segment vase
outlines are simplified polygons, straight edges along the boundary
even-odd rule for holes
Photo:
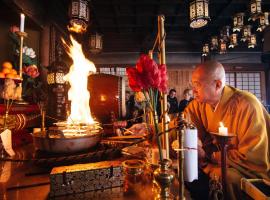
[[[154,179],[158,186],[159,186],[160,190],[159,194],[155,197],[155,199],[159,199],[166,200],[173,199],[173,195],[170,192],[170,187],[174,179],[175,175],[173,171],[170,167],[171,167],[172,161],[168,159],[163,159],[163,160],[159,162],[159,168],[154,171]]]

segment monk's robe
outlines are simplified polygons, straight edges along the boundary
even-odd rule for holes
[[[224,126],[228,127],[228,132],[237,135],[231,141],[227,156],[227,162],[229,165],[248,177],[255,177],[270,178],[269,150],[270,142],[269,143],[270,121],[270,117],[266,110],[255,96],[248,92],[239,90],[229,86],[225,86],[223,90],[221,99],[215,109],[208,104],[199,102],[195,100],[191,102],[185,110],[186,115],[190,116],[190,120],[194,123],[198,130],[198,138],[202,141],[204,149],[210,158],[206,163],[206,166],[203,171],[213,177],[213,173],[220,175],[219,171],[220,171],[219,165],[221,156],[220,151],[214,152],[218,149],[215,149],[216,145],[213,142],[213,137],[211,136],[211,132],[218,133],[219,122],[223,122]]]

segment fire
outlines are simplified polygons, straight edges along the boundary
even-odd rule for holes
[[[71,111],[67,121],[68,124],[91,124],[95,123],[95,122],[91,115],[89,103],[90,98],[90,94],[87,88],[88,79],[89,73],[95,73],[96,69],[94,63],[89,60],[84,56],[81,45],[71,36],[71,45],[68,45],[62,38],[62,42],[63,42],[68,51],[67,52],[72,59],[73,59],[73,63],[70,67],[69,73],[63,78],[69,82],[71,87],[68,92],[68,98],[71,102]]]

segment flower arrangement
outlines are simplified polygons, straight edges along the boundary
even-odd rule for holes
[[[128,67],[126,70],[128,77],[129,85],[132,90],[136,92],[142,92],[149,107],[153,116],[154,121],[154,125],[157,142],[159,150],[159,155],[161,161],[163,158],[160,139],[158,135],[159,133],[158,118],[157,114],[158,96],[159,92],[167,92],[167,70],[166,65],[162,64],[163,65],[159,65],[152,59],[146,55],[141,55],[135,67]],[[142,97],[139,98],[142,99]]]
[[[23,90],[22,88],[23,93],[23,97],[35,103],[41,100],[39,98],[41,91],[42,83],[38,78],[40,74],[37,65],[36,54],[35,52],[32,48],[25,46],[23,48],[23,59],[22,57],[23,67],[22,71],[23,75],[23,85],[22,83]],[[20,41],[19,37],[16,33],[19,31],[19,27],[15,26],[11,26],[10,28],[9,35],[13,43],[13,45],[14,53],[17,58],[19,57],[19,53]],[[14,66],[18,66],[17,62],[16,61]]]

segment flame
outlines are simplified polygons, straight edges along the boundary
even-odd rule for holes
[[[87,29],[80,24],[74,23],[73,24],[67,27],[69,31],[77,33],[84,33],[86,30]]]
[[[68,55],[73,59],[73,63],[70,67],[69,74],[65,75],[64,79],[69,82],[71,87],[68,92],[68,97],[71,102],[71,111],[68,117],[67,123],[72,124],[81,124],[79,123],[91,124],[95,123],[95,122],[91,115],[89,103],[90,98],[90,94],[87,88],[88,79],[89,73],[95,73],[96,69],[94,63],[89,60],[84,56],[81,45],[71,36],[71,45],[68,45],[62,38],[62,41],[67,50]]]
[[[220,126],[220,127],[224,127],[224,126],[223,122],[219,122]]]

